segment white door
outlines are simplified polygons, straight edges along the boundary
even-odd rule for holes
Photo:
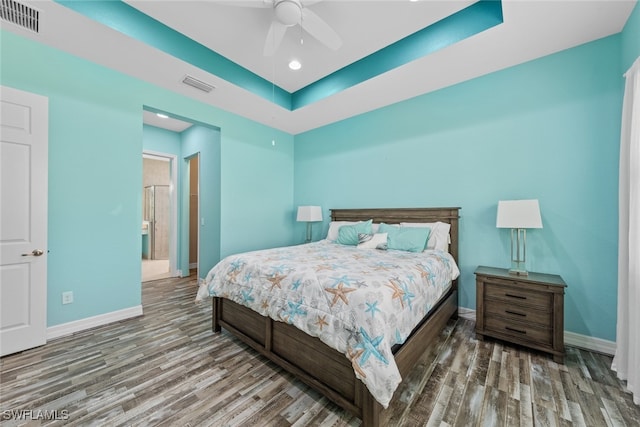
[[[48,98],[4,86],[0,86],[0,308],[0,355],[5,355],[46,344],[47,212],[48,158]]]

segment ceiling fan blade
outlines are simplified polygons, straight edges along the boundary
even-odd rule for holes
[[[288,27],[282,24],[278,20],[273,20],[271,24],[265,41],[264,48],[263,52],[264,56],[269,56],[273,55],[281,43],[286,31]]]
[[[342,41],[339,35],[323,20],[315,13],[307,8],[303,8],[302,13],[302,20],[301,24],[302,28],[322,43],[331,49],[336,50],[340,48],[342,44]]]
[[[237,7],[258,8],[270,8],[274,6],[274,0],[214,0],[214,4],[220,5]]]

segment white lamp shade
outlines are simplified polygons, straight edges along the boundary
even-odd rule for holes
[[[313,222],[322,221],[322,211],[320,206],[299,206],[297,213],[297,221],[302,222]]]
[[[538,200],[513,200],[509,201],[498,201],[497,220],[496,224],[497,228],[542,228],[542,223]]]

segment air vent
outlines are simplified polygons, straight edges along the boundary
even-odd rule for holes
[[[1,19],[15,24],[19,26],[39,34],[39,21],[40,11],[12,0],[0,0],[0,17]]]
[[[191,76],[187,75],[183,78],[182,82],[187,85],[191,86],[195,88],[208,93],[212,91],[215,87],[215,86],[209,84],[199,80]]]

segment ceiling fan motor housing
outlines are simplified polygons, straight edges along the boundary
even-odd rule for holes
[[[302,8],[299,0],[279,0],[275,5],[275,15],[279,22],[286,26],[292,26],[300,23],[301,18],[302,14]]]

